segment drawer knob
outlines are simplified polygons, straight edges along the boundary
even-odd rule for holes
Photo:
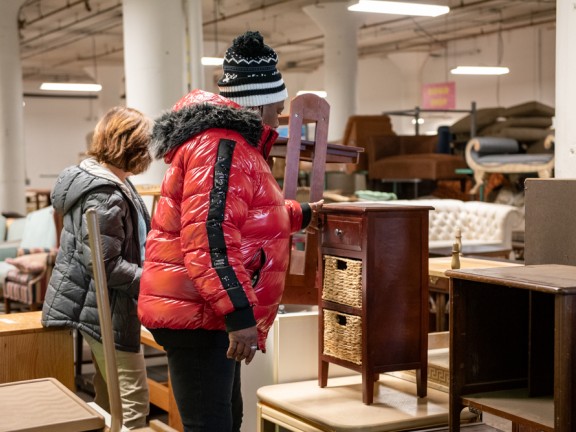
[[[335,235],[338,237],[342,237],[343,235],[343,231],[341,229],[337,228],[334,231]]]

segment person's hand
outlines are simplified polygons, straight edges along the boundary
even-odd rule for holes
[[[227,353],[227,358],[234,359],[240,363],[244,359],[247,366],[252,360],[258,348],[258,336],[257,327],[253,326],[245,329],[229,332],[229,347]]]
[[[322,199],[316,202],[309,203],[309,205],[312,211],[315,212],[319,211],[322,207],[324,202],[324,200]]]

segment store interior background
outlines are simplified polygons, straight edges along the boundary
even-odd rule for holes
[[[494,107],[508,107],[526,102],[535,101],[556,107],[556,26],[553,19],[542,24],[451,41],[429,50],[365,56],[359,57],[357,65],[357,80],[349,84],[356,87],[356,115],[377,115],[383,112],[411,109],[421,104],[421,89],[424,84],[452,81],[456,83],[456,109],[467,110],[474,100],[478,109]],[[111,98],[109,89],[99,95],[69,97],[62,95],[48,95],[38,90],[39,81],[23,80],[24,100],[23,114],[25,163],[27,186],[34,188],[52,188],[58,174],[65,167],[78,163],[82,153],[86,151],[86,136],[94,127],[102,113],[114,103],[125,103],[124,70],[122,63],[112,64],[101,58],[86,69],[116,86]],[[279,335],[272,335],[268,344],[281,346],[276,356],[258,357],[250,371],[257,371],[257,376],[249,376],[250,390],[277,380],[282,361],[290,374],[292,365],[299,364],[298,374],[313,375],[316,371],[316,358],[312,349],[306,349],[306,344],[314,344],[314,336],[303,339],[296,336],[307,333],[300,328],[285,326],[283,340],[289,342],[285,345],[279,345]],[[323,90],[326,72],[319,52],[317,66],[308,70],[281,69],[291,99],[299,90]],[[449,74],[452,67],[463,65],[504,65],[510,68],[510,74],[502,76],[458,76]],[[423,115],[425,122],[420,128],[421,133],[435,133],[438,127],[452,124],[465,114],[459,113],[435,113]],[[415,132],[410,118],[392,116],[393,128],[396,133],[410,135]],[[205,90],[217,92],[215,81],[219,75],[220,67],[205,67]],[[219,45],[222,50],[231,43],[230,30],[226,30],[226,20],[219,24]],[[213,31],[212,27],[205,35],[204,52],[211,52],[214,48]],[[304,313],[301,318],[306,329],[315,326],[315,316]],[[251,411],[246,420],[245,431],[254,430]],[[285,2],[301,7],[306,1]],[[201,2],[210,7],[216,2],[211,0]],[[248,27],[246,23],[244,29],[258,30],[257,25]],[[255,402],[253,395],[247,402],[251,407]],[[343,135],[345,127],[343,123],[338,125]],[[541,3],[554,4],[555,1],[542,0]],[[348,372],[335,369],[336,374]],[[443,20],[439,17],[426,20]],[[257,2],[234,2],[238,4]],[[458,3],[451,0],[444,3]]]
[[[448,42],[442,48],[424,52],[401,52],[393,54],[359,57],[357,67],[357,81],[349,84],[356,86],[356,114],[376,115],[386,111],[412,109],[421,104],[421,89],[423,84],[454,81],[456,86],[456,109],[468,110],[474,100],[478,109],[494,107],[508,107],[530,101],[536,101],[555,107],[555,77],[556,27],[554,22]],[[80,154],[86,150],[86,137],[110,102],[109,98],[97,97],[73,98],[47,94],[38,90],[38,82],[24,80],[24,140],[28,186],[35,188],[51,188],[57,175],[64,167],[77,163]],[[326,71],[321,63],[316,69],[309,71],[281,70],[291,99],[299,90],[323,90]],[[502,76],[458,76],[449,74],[452,67],[464,65],[504,65],[510,68],[510,73]],[[97,75],[117,84],[118,104],[123,102],[123,67],[110,65],[102,60],[93,64]],[[450,125],[465,114],[459,113],[435,113],[423,116],[425,122],[420,128],[421,133],[434,133],[439,126]],[[411,118],[392,116],[393,128],[397,134],[414,134]],[[220,67],[205,67],[205,89],[216,92],[215,83]],[[214,50],[214,41],[205,36],[204,47],[206,52]],[[219,37],[222,50],[231,43]],[[221,32],[225,34],[226,20],[220,24]],[[345,123],[338,127],[344,133]]]

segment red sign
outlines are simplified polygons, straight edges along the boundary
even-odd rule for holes
[[[438,83],[424,84],[422,90],[422,108],[427,109],[455,109],[455,82],[446,82],[442,83]]]

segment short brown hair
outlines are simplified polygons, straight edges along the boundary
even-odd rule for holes
[[[151,121],[142,113],[136,109],[118,106],[109,110],[96,125],[88,154],[100,162],[107,163],[132,174],[138,174],[144,172],[149,166],[152,160],[148,147],[151,135]]]

